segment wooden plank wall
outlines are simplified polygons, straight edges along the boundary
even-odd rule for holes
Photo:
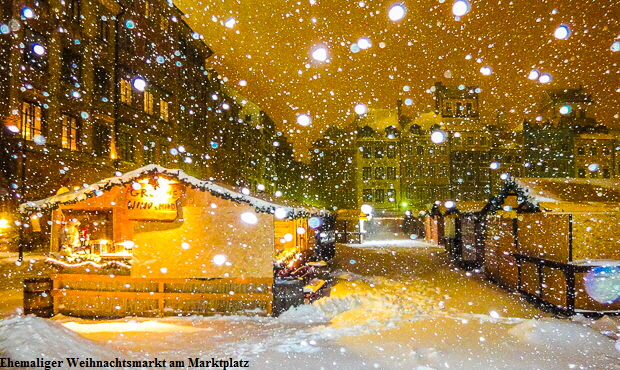
[[[54,286],[52,292],[55,314],[63,314],[73,316],[98,317],[147,316],[156,317],[197,314],[207,315],[218,314],[257,314],[270,315],[272,311],[273,295],[272,290],[273,278],[202,279],[166,278],[134,278],[125,276],[63,274],[52,275]]]

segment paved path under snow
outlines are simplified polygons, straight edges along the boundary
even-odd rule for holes
[[[96,321],[61,318],[54,319],[89,339],[73,339],[96,355],[109,349],[126,353],[129,358],[144,359],[155,357],[187,361],[188,357],[249,359],[251,369],[319,370],[323,369],[354,370],[376,369],[393,370],[407,369],[422,370],[442,369],[493,370],[620,369],[620,353],[615,349],[614,341],[589,327],[570,320],[561,320],[550,317],[523,300],[519,295],[507,292],[484,280],[482,276],[453,268],[443,250],[417,241],[368,242],[363,245],[339,245],[334,263],[337,273],[337,281],[331,296],[286,312],[278,318],[206,317]],[[47,320],[39,319],[38,323],[0,322],[0,343],[17,328],[36,327],[37,333],[44,332]],[[616,324],[610,319],[605,323],[610,330],[617,330]],[[37,353],[38,348],[21,348],[24,353]]]

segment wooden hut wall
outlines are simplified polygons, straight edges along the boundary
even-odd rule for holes
[[[518,253],[525,256],[553,261],[561,263],[568,263],[570,260],[570,214],[562,214],[542,212],[537,213],[521,214],[518,219],[519,233]]]
[[[510,217],[503,217],[500,215],[494,215],[487,218],[486,225],[486,235],[484,255],[484,266],[485,274],[500,285],[512,290],[517,290],[518,274],[518,268],[515,257],[511,255],[516,252],[516,245],[513,225],[514,219]]]
[[[597,259],[603,259],[620,260],[620,230],[617,226],[619,214],[616,212],[608,213],[572,213],[572,260]]]
[[[273,277],[274,233],[273,215],[256,213],[254,208],[246,204],[241,204],[215,197],[209,193],[194,189],[186,189],[186,195],[180,201],[179,214],[176,220],[171,222],[161,221],[134,221],[134,232],[133,239],[135,243],[132,276],[152,278],[163,277],[173,278],[178,277],[211,278],[256,277]],[[248,224],[242,221],[240,217],[243,212],[249,212],[257,216],[258,222],[254,224]],[[225,255],[228,263],[218,266],[212,262],[214,256],[219,254]]]

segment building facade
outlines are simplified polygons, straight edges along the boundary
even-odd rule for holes
[[[412,120],[402,116],[399,108],[383,110],[371,110],[365,115],[356,117],[346,129],[330,128],[324,137],[316,141],[312,148],[312,168],[315,177],[320,178],[318,192],[337,187],[336,196],[322,196],[323,204],[341,208],[358,209],[364,204],[370,204],[379,212],[397,212],[428,209],[437,201],[485,201],[501,190],[505,180],[511,177],[558,178],[608,178],[620,176],[616,147],[617,135],[588,116],[593,112],[590,96],[581,89],[550,90],[546,92],[540,121],[524,123],[516,130],[501,130],[495,125],[483,123],[479,118],[478,89],[474,87],[449,87],[438,83],[434,86],[436,109]]]
[[[184,14],[168,0],[125,1],[121,0],[53,0],[45,1],[13,0],[0,3],[0,52],[4,57],[0,61],[0,218],[9,228],[19,220],[15,211],[18,203],[48,197],[63,188],[71,189],[152,163],[171,168],[179,168],[198,178],[220,181],[255,191],[281,191],[285,196],[290,190],[277,182],[277,166],[267,165],[268,160],[290,169],[296,163],[291,153],[278,153],[273,144],[276,136],[274,122],[257,106],[226,85],[207,64],[212,51],[184,20]],[[297,193],[298,186],[294,185],[290,189]]]

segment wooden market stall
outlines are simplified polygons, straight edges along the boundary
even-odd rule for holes
[[[518,193],[520,204],[515,208],[503,199],[495,205],[498,210],[504,210],[505,216],[497,213],[489,218],[487,229],[487,250],[485,265],[485,273],[495,280],[569,314],[580,312],[620,312],[620,291],[612,289],[620,280],[620,230],[617,226],[620,209],[620,182],[612,180],[584,179],[516,179],[507,185],[508,190]]]
[[[263,199],[189,176],[179,170],[171,170],[155,165],[150,165],[117,177],[109,178],[78,190],[23,204],[20,211],[28,214],[52,211],[49,262],[58,270],[53,278],[54,313],[81,316],[157,316],[187,314],[242,313],[272,314],[274,302],[275,270],[279,279],[287,278],[306,263],[319,260],[329,254],[329,238],[318,238],[323,224],[333,225],[332,215],[322,210]],[[321,246],[323,256],[315,256],[316,246]]]

